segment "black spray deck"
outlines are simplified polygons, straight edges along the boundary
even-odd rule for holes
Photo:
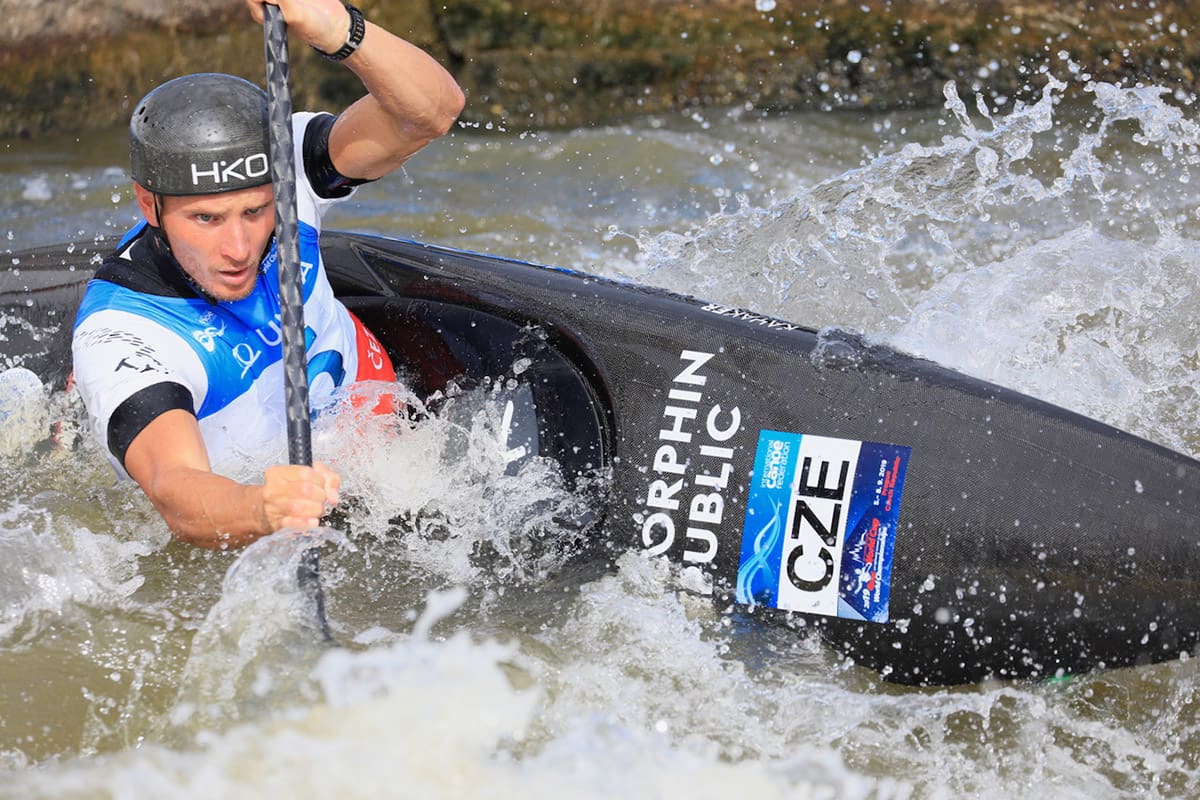
[[[408,384],[421,396],[456,383],[515,378],[527,399],[509,431],[509,445],[556,458],[569,476],[609,474],[608,501],[594,531],[617,551],[639,548],[709,573],[721,597],[762,623],[815,625],[831,645],[896,682],[937,684],[1051,675],[1169,660],[1196,649],[1200,623],[1200,462],[1081,416],[845,334],[830,334],[677,295],[572,272],[391,239],[328,232],[322,239],[327,268],[336,292],[384,342]],[[61,381],[69,368],[69,328],[98,246],[67,246],[20,254],[20,273],[0,275],[0,308],[6,352],[27,354],[24,363],[47,380]],[[37,329],[61,321],[59,336],[35,336]]]

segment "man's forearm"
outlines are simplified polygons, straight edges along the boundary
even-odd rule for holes
[[[369,21],[363,45],[344,62],[362,81],[369,93],[395,122],[408,128],[413,133],[424,133],[427,142],[446,133],[463,108],[464,96],[456,81],[439,63],[423,50]]]
[[[363,45],[343,62],[360,78],[369,93],[343,112],[331,137],[336,166],[349,177],[369,179],[378,178],[397,168],[423,147],[449,131],[464,106],[464,95],[452,76],[435,60],[421,49],[368,21]]]
[[[185,466],[171,467],[157,473],[154,479],[142,484],[145,492],[177,538],[199,546],[217,549],[242,547],[265,535],[285,528],[303,530],[318,527],[323,514],[339,502],[340,477],[323,463],[310,465],[276,465],[265,469],[263,484],[242,484],[218,474]]]
[[[272,532],[264,510],[263,486],[242,484],[215,473],[191,469],[180,469],[161,476],[151,485],[144,488],[152,503],[177,538],[195,545],[212,549],[235,549],[249,544],[262,536]]]

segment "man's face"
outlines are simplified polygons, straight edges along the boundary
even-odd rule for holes
[[[138,203],[147,220],[163,230],[180,265],[196,284],[218,301],[234,301],[248,296],[256,284],[260,258],[274,229],[273,191],[270,184],[225,193],[179,197],[161,197],[156,210],[152,193],[135,184]]]

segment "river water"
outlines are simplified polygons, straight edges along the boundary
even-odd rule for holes
[[[95,447],[80,437],[78,399],[52,391],[11,418],[0,445],[0,798],[559,797],[1190,797],[1200,792],[1199,670],[1194,659],[1049,683],[997,683],[949,689],[894,687],[790,630],[742,631],[666,564],[628,552],[608,571],[557,563],[554,552],[530,546],[529,515],[571,503],[549,473],[497,474],[474,428],[430,418],[396,441],[372,419],[323,417],[313,435],[316,455],[338,466],[355,501],[325,535],[323,577],[336,645],[314,637],[293,577],[300,540],[273,536],[240,553],[206,553],[175,544],[142,496],[114,479]],[[1072,75],[1077,96],[1041,75],[1042,99],[1025,105],[948,86],[945,107],[918,112],[763,115],[743,109],[710,110],[575,131],[520,134],[462,127],[334,213],[328,226],[393,234],[651,284],[814,326],[836,325],[1090,415],[1194,456],[1200,453],[1200,225],[1195,107],[1153,87],[1119,88]],[[75,139],[15,142],[0,147],[0,251],[122,232],[136,213],[126,182],[121,131]],[[58,422],[58,443],[45,440],[47,422]]]

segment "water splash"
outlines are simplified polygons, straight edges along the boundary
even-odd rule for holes
[[[465,392],[451,388],[432,412],[410,394],[400,418],[355,412],[344,407],[315,432],[316,446],[328,454],[328,461],[344,474],[343,494],[351,498],[347,521],[356,534],[368,537],[372,552],[401,557],[408,565],[449,584],[492,587],[542,581],[564,563],[584,541],[584,525],[603,479],[569,488],[556,461],[540,456],[513,462],[514,454],[506,442],[505,401],[516,384],[513,378]]]
[[[760,208],[746,203],[724,210],[690,232],[641,237],[641,278],[661,286],[749,308],[816,328],[838,325],[864,331],[870,337],[1090,415],[1189,453],[1200,449],[1200,401],[1195,390],[1200,364],[1200,333],[1186,312],[1198,296],[1200,197],[1190,177],[1200,157],[1200,127],[1159,88],[1086,83],[1083,99],[1064,100],[1066,84],[1049,78],[1039,100],[998,116],[978,96],[973,113],[949,82],[941,127],[955,129],[936,143],[910,143]]]
[[[14,367],[0,372],[0,459],[6,459],[30,450],[32,446],[42,439],[49,424],[49,414],[46,389],[35,373],[22,367]]]
[[[196,735],[205,736],[270,709],[315,696],[297,665],[314,664],[328,646],[322,635],[320,620],[306,587],[296,578],[303,554],[326,543],[344,544],[344,536],[335,530],[325,528],[306,532],[279,532],[261,539],[244,549],[225,574],[218,601],[212,606],[191,642],[191,652],[180,682],[180,692],[172,710],[159,722],[163,727],[155,736],[184,744]]]

